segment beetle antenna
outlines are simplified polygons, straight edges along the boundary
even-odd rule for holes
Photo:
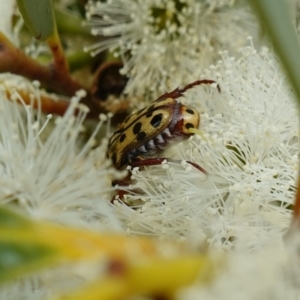
[[[180,97],[183,96],[184,92],[198,85],[207,84],[213,84],[217,82],[213,80],[204,79],[202,80],[198,80],[185,86],[184,88],[177,88],[171,92],[163,94],[158,98],[154,101],[157,101],[162,100],[167,98],[171,98],[175,99]],[[221,92],[221,89],[219,84],[217,84],[217,88],[219,93]]]
[[[198,80],[185,86],[184,88],[180,89],[179,88],[179,92],[183,93],[187,90],[193,88],[195,86],[205,84],[213,84],[217,82],[213,80],[204,79],[202,80]],[[217,84],[217,88],[219,93],[221,92],[221,89],[219,84]]]

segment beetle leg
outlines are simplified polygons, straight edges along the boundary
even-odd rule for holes
[[[133,160],[130,164],[131,167],[140,167],[145,166],[158,165],[162,163],[165,159],[167,162],[171,162],[180,163],[180,160],[176,160],[168,158],[147,158],[143,159]],[[198,170],[206,175],[208,175],[208,172],[203,168],[199,165],[190,161],[186,161],[187,163],[191,165]]]
[[[168,98],[172,98],[175,99],[180,97],[183,96],[184,92],[189,89],[193,88],[195,86],[203,84],[212,84],[217,82],[213,80],[204,79],[202,80],[198,80],[185,86],[184,88],[177,88],[171,92],[163,94],[158,99],[154,100],[157,101]],[[217,86],[218,92],[221,92],[221,89],[218,83]]]

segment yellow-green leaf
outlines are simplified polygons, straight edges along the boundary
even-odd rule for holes
[[[214,278],[215,272],[215,264],[207,254],[199,255],[184,255],[171,259],[150,259],[146,261],[134,262],[124,266],[118,274],[112,274],[89,284],[75,292],[55,298],[55,300],[78,300],[82,299],[89,300],[101,300],[126,299],[130,296],[135,295],[166,296],[174,294],[177,290],[192,283],[205,284]]]
[[[69,228],[45,222],[30,220],[11,210],[6,207],[0,206],[0,248],[0,265],[1,281],[11,279],[13,273],[15,277],[22,274],[30,273],[35,270],[52,266],[62,262],[105,258],[111,260],[127,261],[137,259],[145,259],[159,255],[162,244],[150,239],[139,237],[128,237],[124,235],[108,233],[99,234],[95,232],[73,228]],[[174,251],[181,252],[181,248],[168,242],[168,246],[174,246]]]
[[[25,243],[5,242],[0,241],[0,283],[19,277],[19,276],[44,267],[55,261],[56,252],[49,247],[41,245],[37,243]]]
[[[0,228],[12,228],[10,229],[17,228],[22,228],[27,227],[31,225],[31,222],[19,214],[18,214],[11,210],[3,206],[0,206]]]
[[[167,295],[174,293],[178,288],[190,284],[197,279],[199,283],[205,283],[214,277],[215,271],[213,267],[217,265],[207,253],[201,254],[190,253],[185,246],[170,242],[164,242],[142,237],[129,237],[124,235],[109,233],[98,233],[81,229],[69,228],[44,222],[31,220],[9,210],[5,207],[0,206],[0,283],[17,278],[18,276],[27,274],[41,269],[68,262],[100,260],[105,258],[107,266],[106,272],[101,274],[92,282],[77,291],[73,291],[70,295],[64,295],[62,299],[84,299],[89,300],[98,299],[119,299],[136,294]]]
[[[15,234],[16,232],[23,233],[34,230],[35,226],[34,222],[30,221],[19,214],[12,211],[0,205],[0,232],[4,233],[0,236],[0,284],[6,281],[17,278],[19,276],[47,266],[56,262],[59,257],[59,253],[50,245],[40,243],[37,239],[32,241],[24,239],[19,239]]]

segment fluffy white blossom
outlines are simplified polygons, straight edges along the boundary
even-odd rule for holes
[[[110,180],[108,176],[113,172],[108,170],[105,156],[106,144],[105,140],[95,151],[90,151],[94,144],[94,136],[104,122],[100,121],[95,131],[86,144],[80,142],[80,134],[84,130],[83,123],[87,112],[85,107],[78,105],[81,95],[79,94],[72,99],[72,104],[66,113],[62,118],[56,118],[54,124],[50,125],[52,116],[48,115],[45,120],[40,110],[35,111],[29,106],[12,103],[7,99],[5,91],[14,87],[23,88],[31,93],[33,98],[39,99],[39,90],[27,82],[17,77],[6,74],[1,76],[0,90],[0,159],[0,204],[9,203],[15,203],[28,214],[37,218],[55,221],[61,223],[96,228],[120,229],[119,223],[109,207]],[[21,96],[16,92],[14,96],[16,100],[22,102]],[[75,118],[74,111],[78,106],[80,113]]]
[[[235,51],[245,43],[245,38],[250,32],[254,34],[256,28],[253,17],[244,1],[220,0],[209,1],[147,0],[115,0],[113,1],[89,1],[87,7],[87,16],[89,25],[92,26],[92,34],[104,36],[98,43],[87,49],[92,51],[94,55],[106,49],[113,51],[122,58],[124,64],[123,73],[130,77],[126,90],[129,94],[144,95],[150,91],[147,95],[155,96],[193,79],[195,66],[200,70],[210,65],[218,55],[218,51],[222,49]]]
[[[295,184],[298,172],[299,132],[298,113],[294,103],[292,90],[287,83],[274,56],[265,48],[258,53],[251,47],[242,49],[242,57],[236,60],[224,52],[221,61],[202,74],[201,78],[215,79],[221,86],[221,94],[211,87],[206,88],[201,86],[189,91],[181,101],[202,111],[200,129],[188,142],[173,148],[178,154],[164,154],[180,161],[140,170],[133,170],[133,177],[136,181],[129,187],[123,187],[129,192],[126,201],[135,207],[135,210],[121,203],[117,203],[118,212],[129,232],[147,234],[178,239],[185,238],[192,244],[206,242],[213,248],[220,248],[226,250],[252,251],[281,238],[290,223],[291,215],[291,206],[294,202]],[[188,164],[180,160],[187,160],[197,163],[208,171],[208,177]]]
[[[300,294],[299,283],[300,276],[299,259],[299,244],[299,233],[292,235],[290,240],[286,240],[285,246],[281,241],[271,242],[266,248],[252,254],[230,253],[227,257],[227,261],[224,265],[224,269],[220,270],[216,264],[218,274],[212,283],[204,286],[196,285],[180,291],[179,299],[185,299],[196,300],[200,299],[215,300],[229,299],[234,300],[247,300],[260,299],[271,300],[294,299],[299,299]]]

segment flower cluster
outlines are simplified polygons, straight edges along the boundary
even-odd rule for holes
[[[281,241],[275,241],[270,243],[266,248],[254,253],[230,253],[228,259],[225,270],[219,274],[212,284],[204,286],[195,285],[184,290],[180,294],[179,299],[189,299],[194,300],[198,299],[217,300],[221,300],[225,298],[236,300],[242,299],[246,300],[261,299],[271,300],[294,299],[299,299],[299,281],[300,271],[298,262],[299,260],[299,252],[294,250],[299,248],[299,234],[292,235],[292,240],[286,240],[284,247]]]
[[[129,192],[126,201],[135,207],[134,211],[121,203],[117,204],[119,215],[130,232],[137,232],[178,239],[183,238],[187,239],[192,243],[208,242],[210,246],[225,249],[238,249],[242,251],[251,251],[280,238],[289,225],[291,216],[291,206],[294,200],[295,182],[298,172],[299,133],[298,113],[293,100],[293,94],[280,70],[279,64],[272,54],[265,48],[259,53],[251,46],[243,49],[241,59],[235,60],[224,51],[222,61],[205,72],[202,77],[216,80],[221,85],[221,94],[215,89],[198,87],[186,93],[186,97],[181,99],[202,111],[200,129],[187,143],[180,143],[172,157],[178,159],[178,163],[169,163],[141,170],[133,170],[133,186],[123,188]],[[184,161],[194,161],[208,171],[208,177]]]
[[[94,228],[108,227],[110,229],[119,229],[119,223],[109,207],[107,199],[110,188],[110,180],[108,176],[112,171],[107,170],[107,164],[105,156],[105,141],[94,151],[90,151],[94,144],[95,135],[102,125],[106,117],[104,115],[87,143],[80,143],[80,135],[84,129],[83,124],[87,111],[85,107],[78,103],[83,94],[81,93],[73,97],[71,106],[62,118],[56,118],[53,123],[49,114],[45,119],[40,110],[35,111],[29,106],[9,102],[6,96],[6,91],[12,89],[16,86],[31,93],[32,99],[40,101],[40,91],[34,86],[18,77],[6,74],[1,77],[0,91],[0,183],[2,187],[0,194],[0,203],[15,203],[28,214],[38,218],[55,221],[61,223]],[[22,97],[16,92],[14,96],[16,102],[22,103]],[[74,113],[75,109],[79,109],[80,113],[75,117]]]
[[[199,70],[209,66],[216,58],[221,48],[235,51],[245,43],[245,36],[249,35],[249,31],[254,34],[253,16],[247,9],[247,7],[243,1],[222,0],[207,1],[153,0],[115,0],[113,1],[89,1],[87,7],[87,15],[88,23],[92,28],[92,34],[104,36],[102,40],[86,50],[91,50],[94,55],[106,49],[110,50],[121,57],[124,63],[123,73],[128,76],[129,80],[126,91],[132,95],[150,95],[154,97],[166,91],[193,80],[195,65]]]

